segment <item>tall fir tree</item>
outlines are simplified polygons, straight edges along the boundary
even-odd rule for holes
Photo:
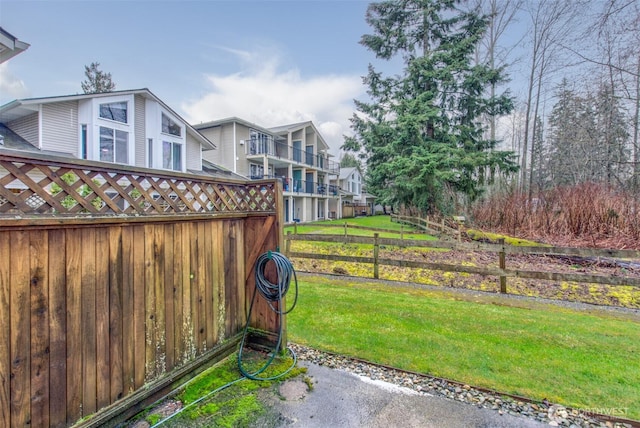
[[[97,62],[92,62],[89,66],[85,66],[85,75],[86,79],[81,84],[82,89],[85,94],[101,93],[112,92],[115,88],[115,84],[112,80],[111,73],[104,72],[99,69],[100,64]]]
[[[612,94],[609,87],[604,83],[596,94],[588,93],[582,95],[569,88],[568,80],[564,79],[556,91],[555,96],[557,100],[550,115],[549,123],[550,129],[548,141],[549,145],[549,168],[551,172],[551,185],[574,185],[586,182],[599,182],[611,185],[622,183],[630,172],[626,160],[629,155],[626,145],[629,135],[626,128],[625,117],[619,102]]]
[[[355,101],[358,111],[351,119],[354,136],[345,140],[344,149],[363,152],[367,160],[367,182],[369,191],[377,195],[383,204],[407,206],[426,212],[437,210],[445,212],[451,211],[452,195],[464,195],[470,202],[480,194],[486,170],[511,173],[517,170],[512,152],[494,150],[497,142],[483,137],[482,117],[506,114],[513,108],[511,98],[505,93],[491,97],[487,93],[492,84],[503,81],[501,71],[482,64],[474,64],[473,56],[487,23],[485,16],[457,9],[457,0],[390,0],[371,4],[368,8],[366,18],[374,33],[362,36],[361,44],[385,61],[401,55],[404,65],[403,74],[387,78],[370,66],[364,81],[368,88],[369,101]]]

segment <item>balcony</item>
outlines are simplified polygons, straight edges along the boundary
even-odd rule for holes
[[[278,178],[283,184],[283,192],[288,193],[307,194],[325,196],[338,196],[339,192],[338,186],[317,182],[311,181],[268,175],[253,176],[249,177],[253,180],[260,180]]]
[[[266,155],[273,158],[289,162],[307,166],[331,173],[339,174],[339,163],[329,160],[328,156],[321,154],[316,154],[310,153],[298,148],[295,148],[284,143],[271,140],[248,140],[248,156],[261,156]]]

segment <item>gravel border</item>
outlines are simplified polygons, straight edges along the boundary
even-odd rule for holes
[[[520,417],[524,417],[553,426],[576,428],[590,428],[603,427],[612,428],[633,427],[633,425],[609,420],[605,417],[598,418],[591,412],[601,412],[606,409],[573,409],[546,401],[540,402],[518,400],[511,397],[434,377],[389,368],[365,362],[360,360],[316,350],[299,344],[289,343],[291,350],[295,352],[298,360],[305,361],[330,368],[341,370],[358,375],[412,389],[421,394],[441,396],[457,401],[496,411],[500,414],[508,414]],[[624,419],[624,409],[608,409],[619,413],[613,415]]]

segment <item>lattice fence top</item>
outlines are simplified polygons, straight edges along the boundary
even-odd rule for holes
[[[274,212],[276,208],[277,187],[275,181],[222,182],[217,179],[185,174],[155,173],[151,170],[135,168],[130,171],[119,166],[112,169],[96,162],[80,161],[76,164],[69,162],[46,162],[41,159],[32,159],[0,154],[0,215],[69,215],[155,215],[254,212]]]

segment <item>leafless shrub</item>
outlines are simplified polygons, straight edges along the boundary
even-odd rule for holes
[[[560,187],[539,193],[530,199],[525,194],[518,192],[496,195],[475,205],[472,210],[472,220],[475,227],[506,233],[525,238],[536,239],[558,244],[618,248],[640,248],[640,224],[639,201],[630,194],[596,183],[584,183],[573,187]]]

